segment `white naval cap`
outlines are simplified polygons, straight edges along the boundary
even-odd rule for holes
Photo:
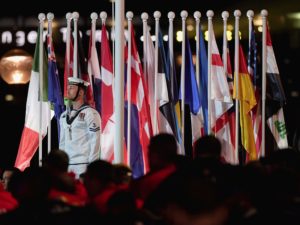
[[[90,83],[86,81],[85,81],[82,79],[75,77],[68,77],[68,84],[71,85],[76,85],[86,87],[88,87]]]

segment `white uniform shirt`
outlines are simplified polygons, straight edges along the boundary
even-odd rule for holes
[[[63,112],[60,118],[60,139],[59,148],[64,151],[68,154],[70,160],[69,165],[69,171],[73,171],[76,175],[76,178],[79,178],[79,175],[85,172],[88,164],[95,160],[100,159],[100,136],[101,132],[100,121],[100,116],[98,112],[94,109],[86,105],[77,110],[72,110],[69,117],[67,115],[67,111]]]

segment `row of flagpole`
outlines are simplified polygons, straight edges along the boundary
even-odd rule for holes
[[[132,147],[131,125],[132,113],[131,107],[132,101],[131,82],[132,70],[140,60],[134,54],[133,31],[132,20],[134,16],[131,11],[126,13],[128,23],[127,62],[127,69],[126,73],[127,77],[127,134],[126,141],[127,155],[124,157],[124,65],[124,48],[125,44],[124,27],[124,0],[117,0],[115,3],[115,36],[113,47],[116,51],[114,55],[114,80],[113,84],[114,92],[114,128],[115,134],[114,141],[114,163],[123,163],[125,160],[130,166],[131,162],[130,152]],[[208,10],[206,14],[208,21],[207,65],[208,72],[207,89],[207,134],[213,134],[213,127],[216,126],[216,118],[212,118],[212,114],[215,114],[215,106],[210,101],[217,96],[212,95],[213,90],[212,79],[218,79],[212,77],[213,70],[212,66],[214,62],[213,55],[219,54],[215,41],[212,21],[214,14],[213,10]],[[66,13],[67,27],[66,58],[65,66],[67,66],[68,75],[78,76],[78,38],[77,40],[79,13]],[[155,11],[153,15],[155,19],[154,70],[154,87],[153,94],[154,100],[152,118],[153,123],[151,127],[154,135],[160,132],[159,117],[160,100],[164,100],[158,90],[158,86],[163,84],[159,75],[159,43],[159,22],[161,15],[160,11]],[[182,40],[181,89],[181,114],[180,118],[181,146],[180,153],[184,155],[185,137],[185,119],[186,115],[185,111],[186,99],[186,79],[185,75],[186,71],[186,53],[189,47],[186,33],[186,21],[188,16],[188,12],[184,10],[180,14],[182,22]],[[266,85],[266,44],[267,22],[267,11],[262,9],[261,13],[263,29],[262,36],[262,94],[262,131],[261,135],[262,141],[260,157],[265,156],[265,121]],[[234,10],[235,21],[234,70],[234,81],[239,84],[240,62],[239,47],[240,49],[239,36],[239,22],[241,15],[240,10]],[[196,25],[196,63],[195,67],[196,71],[196,79],[198,91],[200,92],[201,81],[199,77],[200,72],[199,57],[200,23],[201,13],[197,10],[194,14]],[[147,22],[148,18],[148,13],[142,13],[141,18],[143,22],[143,51],[144,55],[143,68],[146,79],[150,75],[146,72],[148,65],[145,59],[149,49],[146,36],[149,31]],[[227,24],[229,13],[225,10],[222,14],[224,31],[223,36],[223,76],[226,77],[226,70],[228,61],[227,50],[228,49],[226,36]],[[239,109],[240,103],[239,97],[235,97],[235,159],[238,160],[240,128],[239,123]],[[173,21],[176,15],[172,12],[168,12],[169,26],[169,45],[170,63],[174,63],[170,59],[174,58],[173,47]],[[43,136],[41,131],[43,123],[41,113],[43,109],[42,101],[40,101],[39,130],[39,163],[41,166],[42,160],[42,142]],[[96,13],[92,13],[91,16],[92,25],[91,38],[93,45],[95,45],[95,37],[96,21],[98,17]],[[74,39],[73,54],[72,58],[73,62],[73,67],[69,68],[72,63],[70,58],[72,53],[70,49],[71,39],[71,19],[74,23]],[[249,21],[249,47],[254,12],[250,10],[246,13]],[[43,45],[39,44],[39,71],[43,71]],[[52,22],[54,15],[50,13],[47,14],[48,24],[48,34],[52,37]],[[44,26],[45,14],[40,13],[38,17],[39,19],[39,28],[42,32]],[[48,128],[48,153],[51,148],[51,125]],[[40,98],[43,99],[43,79],[39,79]],[[104,25],[107,15],[105,12],[101,12],[100,17]],[[239,85],[235,86],[235,96],[239,96],[240,92]],[[43,35],[39,35],[39,43],[43,43]],[[48,123],[51,124],[51,118],[49,113]],[[73,69],[73,73],[69,74],[71,69]],[[139,75],[142,75],[142,70]]]
[[[238,74],[239,68],[239,56],[238,52],[239,40],[239,20],[242,13],[238,10],[234,11],[235,21],[235,74]],[[236,125],[235,129],[236,134],[235,143],[236,148],[235,152],[238,153],[238,149],[239,143],[238,144],[239,130],[239,119],[238,115],[239,109],[239,101],[240,100],[236,99]],[[182,53],[186,52],[185,47],[185,35],[186,19],[188,15],[187,11],[181,11],[183,37],[182,46]],[[183,94],[181,102],[182,113],[181,116],[181,126],[183,145],[184,147],[185,109],[184,111],[185,99]],[[211,74],[211,39],[208,35],[208,73]],[[158,61],[157,63],[158,49],[158,38],[156,38],[155,45],[155,85],[157,82],[157,69]],[[159,20],[161,16],[160,12],[157,10],[154,14],[155,22],[155,36],[158,37],[158,32]],[[214,13],[212,10],[207,11],[208,23],[208,34],[211,34],[212,20]],[[133,16],[133,12],[127,12],[126,16],[128,21],[128,33],[129,35],[128,40],[130,40],[131,30],[131,23]],[[74,20],[74,31],[76,34],[77,27],[77,23],[79,15],[76,12],[72,17]],[[224,33],[226,30],[226,24],[229,14],[226,10],[222,15],[224,22]],[[130,125],[127,128],[127,147],[130,151]],[[181,76],[181,93],[185,93],[185,81],[184,76]],[[181,73],[184,74],[185,64],[185,54],[182,54],[182,62]],[[211,99],[211,79],[208,79],[208,99]],[[157,117],[156,119],[157,114],[155,113],[153,121],[154,121],[154,134],[158,133],[157,132]],[[195,12],[194,16],[196,20],[196,24],[200,19],[201,15],[200,12]],[[128,80],[127,85],[131,84],[130,67],[127,68]],[[77,57],[74,57],[74,70],[74,74],[77,74],[77,61],[76,63]],[[210,116],[208,118],[208,134],[211,134],[211,127]],[[128,55],[131,55],[131,43],[132,42],[128,41]],[[130,117],[131,114],[129,106],[127,116],[128,124],[130,124]],[[168,16],[170,20],[174,19],[175,15],[171,12]],[[211,114],[211,104],[208,104],[208,115],[212,115]],[[74,56],[77,54],[77,45],[75,44],[74,47]],[[143,21],[147,21],[148,14],[144,14]],[[155,95],[154,99],[157,99],[157,90],[155,87]],[[128,64],[131,65],[131,57],[128,57]],[[129,97],[131,94],[130,89],[131,88],[127,87]],[[239,86],[237,84],[236,89],[237,96],[239,92],[238,88]],[[157,111],[157,105],[155,102],[154,109],[155,112]],[[226,58],[224,58],[224,69],[226,66]],[[130,105],[130,97],[128,100],[128,105]],[[199,74],[199,69],[197,65],[196,68]],[[75,43],[78,42],[75,35]],[[238,84],[238,76],[234,77],[236,78]],[[119,160],[123,161],[122,156]],[[143,44],[146,44],[145,38]],[[116,107],[116,111],[117,109],[123,107]],[[227,45],[227,40],[224,34],[226,42]],[[115,151],[116,155],[119,151]],[[263,151],[264,153],[264,143],[263,146]],[[223,56],[226,57],[226,54]]]

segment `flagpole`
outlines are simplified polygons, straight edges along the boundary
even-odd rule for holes
[[[185,30],[186,24],[186,19],[188,15],[187,11],[183,10],[184,11],[181,11],[180,15],[182,19],[182,56],[181,75],[181,95],[182,99],[181,104],[181,108],[182,112],[181,116],[181,121],[182,129],[181,127],[182,137],[182,145],[184,148],[185,144],[185,136],[184,138],[185,132],[185,91],[185,50],[186,52],[185,45],[185,36],[186,28]]]
[[[131,62],[132,50],[131,52],[132,46],[132,39],[131,35],[132,29],[132,23],[133,13],[130,11],[126,13],[126,15],[128,22],[128,41],[127,39],[128,47],[127,67],[127,102],[128,100],[127,108],[128,112],[127,110],[127,159],[128,165],[130,165],[130,161],[131,141]]]
[[[200,46],[199,48],[200,42],[200,23],[201,13],[199,11],[195,11],[194,13],[194,17],[196,22],[196,78],[199,92],[200,94],[200,71],[199,58],[199,54]]]
[[[212,133],[211,128],[211,76],[212,54],[212,50],[211,46],[212,44],[211,40],[212,28],[212,17],[214,16],[214,12],[212,10],[208,10],[207,12],[208,22],[208,86],[207,90],[208,102],[208,134],[210,134]]]
[[[73,75],[74,77],[78,77],[78,64],[77,60],[78,54],[78,38],[77,33],[78,35],[78,29],[77,24],[79,17],[79,13],[77,12],[73,12],[72,14],[74,25],[74,44],[73,49],[74,47],[73,56]]]
[[[248,50],[251,56],[251,51],[252,31],[253,27],[252,26],[254,14],[254,12],[253,10],[249,10],[247,11],[248,23]],[[248,58],[248,72],[251,78],[252,75],[252,79],[253,85],[255,88],[256,90],[256,86],[254,86],[255,78],[256,74],[254,74],[254,72],[251,66],[251,60],[249,56]],[[255,124],[253,122],[253,114],[252,114],[251,118],[253,126],[253,132],[255,136]],[[256,149],[256,150],[258,153],[258,158],[260,157],[261,153],[260,154],[259,149]],[[255,139],[255,143],[256,145],[256,141]],[[256,103],[259,104],[259,102]],[[256,148],[258,147],[256,146],[255,146]],[[255,57],[254,55],[253,57]],[[262,135],[263,137],[263,134]]]
[[[90,57],[93,53],[91,52],[94,50],[91,50],[96,48],[95,36],[96,30],[96,22],[98,18],[98,14],[95,12],[94,12],[90,14],[91,22],[91,34],[90,32],[91,38],[91,45],[89,50],[91,51],[90,54],[91,54]],[[95,91],[93,85],[92,85],[94,82],[93,75],[96,76],[93,73],[93,69],[88,67],[88,74],[91,84],[91,86],[90,84],[93,94],[94,95],[95,95]],[[96,104],[95,102],[95,106],[96,108]],[[98,61],[97,63],[99,63]],[[102,127],[101,128],[102,130]]]
[[[69,75],[70,67],[70,39],[71,27],[72,13],[68,12],[66,15],[67,24],[67,28],[66,43],[66,52],[67,68],[67,72],[68,70],[67,74],[69,77],[70,73]]]
[[[39,39],[39,82],[39,105],[40,103],[39,112],[39,165],[41,168],[42,164],[42,155],[43,151],[42,142],[43,139],[42,134],[42,126],[43,122],[42,118],[43,102],[43,57],[44,56],[43,51],[43,30],[44,26],[45,14],[44,13],[40,13],[38,16],[39,22],[39,28],[40,32]]]
[[[115,48],[113,48],[118,50],[118,54],[114,54],[114,61],[113,59],[114,65],[115,83],[114,87],[115,99],[115,103],[114,107],[115,111],[115,132],[116,136],[114,139],[114,163],[124,163],[124,150],[123,152],[124,146],[124,45],[125,47],[124,38],[124,0],[115,0],[115,9],[116,13],[115,24]]]
[[[252,25],[254,14],[253,10],[249,10],[247,11],[248,23],[248,29],[249,27],[248,32],[248,43],[250,49],[251,41],[251,37]]]
[[[236,159],[240,158],[239,157],[239,151],[238,153],[239,147],[239,98],[238,100],[239,96],[239,19],[241,15],[241,11],[240,10],[236,10],[234,11],[235,21],[235,54],[234,61],[235,59],[234,77],[236,86],[235,89],[236,87],[235,111],[235,135],[235,149]]]
[[[148,77],[149,75],[147,69],[147,63],[146,59],[147,51],[147,41],[146,37],[147,27],[148,14],[144,12],[144,13],[141,14],[141,18],[143,23],[143,68],[146,82],[147,86],[147,90],[149,90],[149,86]]]
[[[227,63],[228,65],[227,58],[227,49],[228,45],[227,38],[227,22],[229,15],[230,14],[226,11],[224,11],[222,12],[223,24],[223,50],[222,55],[224,70],[225,77],[227,77]]]
[[[262,24],[263,29],[262,36],[262,148],[261,157],[265,157],[265,125],[266,121],[265,120],[265,113],[266,107],[265,109],[266,99],[266,79],[267,59],[267,45],[266,47],[267,22],[268,11],[266,10],[261,10]]]
[[[119,10],[123,11],[123,15],[124,13],[124,2],[122,3],[123,5],[123,9],[121,9],[120,6],[120,2],[117,3],[117,6],[114,2],[119,0],[111,0],[112,6],[112,22],[111,35],[112,33],[111,37],[112,41],[112,55],[113,59],[115,59],[115,55],[116,35],[116,24],[115,26],[116,21],[115,14],[115,10],[117,10],[117,8],[115,7],[119,7],[120,8]],[[113,74],[115,74],[115,60],[111,60],[113,61]],[[123,17],[122,22],[124,22],[124,18]],[[113,86],[114,88],[114,83]],[[125,0],[121,0],[123,1]]]
[[[153,133],[154,135],[158,133],[157,122],[157,85],[158,67],[158,45],[159,37],[158,39],[159,24],[159,20],[161,16],[161,14],[159,11],[155,11],[154,13],[155,23],[155,67],[154,84],[154,122],[154,129]]]
[[[48,128],[48,154],[50,153],[51,149],[51,113],[50,104],[51,104],[48,100],[48,125],[49,123]],[[48,32],[49,38],[53,39],[52,38],[52,22],[54,18],[54,14],[53,13],[49,13],[47,14],[48,26]],[[48,60],[49,62],[49,57]],[[48,75],[49,77],[49,74]]]
[[[71,32],[71,27],[72,13],[68,12],[66,15],[67,24],[66,45],[66,65],[64,66],[67,66],[67,77],[71,76],[70,75],[70,50]],[[70,100],[66,100],[68,101],[64,101],[64,102],[66,106],[67,113],[69,116],[70,112]],[[65,78],[65,82],[68,82],[67,78],[66,80]],[[65,83],[64,85],[66,85]],[[72,75],[73,77],[73,74]]]

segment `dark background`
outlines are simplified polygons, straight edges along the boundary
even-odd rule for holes
[[[204,30],[207,26],[206,11],[210,9],[214,11],[215,15],[213,19],[214,28],[216,35],[220,54],[222,51],[222,20],[221,15],[222,11],[227,10],[230,14],[228,22],[234,26],[234,18],[233,13],[235,9],[240,9],[242,13],[240,24],[240,29],[242,33],[242,38],[241,43],[244,47],[245,54],[247,50],[248,32],[248,24],[246,14],[247,10],[252,9],[257,16],[262,9],[267,9],[269,13],[268,17],[275,55],[287,99],[287,103],[284,109],[289,142],[291,146],[294,132],[299,123],[299,111],[300,71],[299,67],[300,63],[300,19],[291,19],[288,13],[300,12],[300,2],[296,0],[281,1],[277,0],[267,1],[258,1],[256,0],[248,1],[226,0],[213,1],[177,0],[173,1],[169,0],[146,0],[142,1],[132,0],[125,0],[125,13],[129,10],[135,14],[133,22],[136,33],[136,40],[138,44],[140,57],[142,58],[142,42],[140,42],[138,37],[142,34],[142,23],[140,16],[142,12],[147,12],[149,15],[148,23],[152,28],[151,34],[154,34],[154,22],[153,15],[154,11],[158,10],[163,14],[160,23],[163,34],[167,34],[168,25],[167,12],[174,11],[176,15],[174,22],[174,30],[181,30],[181,24],[180,13],[183,9],[188,11],[190,20],[194,20],[193,15],[194,11],[199,10],[202,14],[201,22]],[[23,30],[37,30],[38,24],[37,15],[42,12],[46,14],[50,12],[54,13],[55,17],[54,21],[58,21],[59,27],[65,26],[65,14],[68,12],[78,11],[80,15],[79,24],[79,29],[84,30],[90,29],[90,13],[97,12],[106,11],[110,18],[112,15],[112,6],[110,2],[105,0],[97,1],[88,0],[82,1],[64,1],[62,6],[62,1],[36,1],[10,1],[1,6],[0,11],[0,31],[8,30],[12,31]],[[13,165],[15,160],[22,130],[24,125],[26,97],[27,97],[28,84],[22,85],[8,85],[0,77],[0,121],[1,129],[0,168]],[[63,43],[59,32],[56,32],[58,36],[54,37],[54,43],[60,76],[63,76],[63,62],[65,50],[65,43]],[[0,58],[8,50],[17,47],[13,45],[0,45]],[[33,56],[35,45],[26,44],[23,48]],[[181,44],[174,41],[176,54],[181,55]],[[14,95],[14,101],[6,101],[4,97],[8,94]],[[83,35],[83,42],[87,52],[88,37]],[[56,133],[54,133],[52,146],[57,147]],[[194,41],[190,40],[193,53],[195,50]],[[230,49],[234,48],[234,40],[229,42]],[[101,29],[99,19],[97,25],[97,29]],[[194,36],[194,32],[190,32],[190,37]],[[108,31],[112,28],[108,23]],[[235,52],[231,49],[231,56]],[[55,127],[55,118],[52,123]],[[258,36],[262,34],[257,32]]]

